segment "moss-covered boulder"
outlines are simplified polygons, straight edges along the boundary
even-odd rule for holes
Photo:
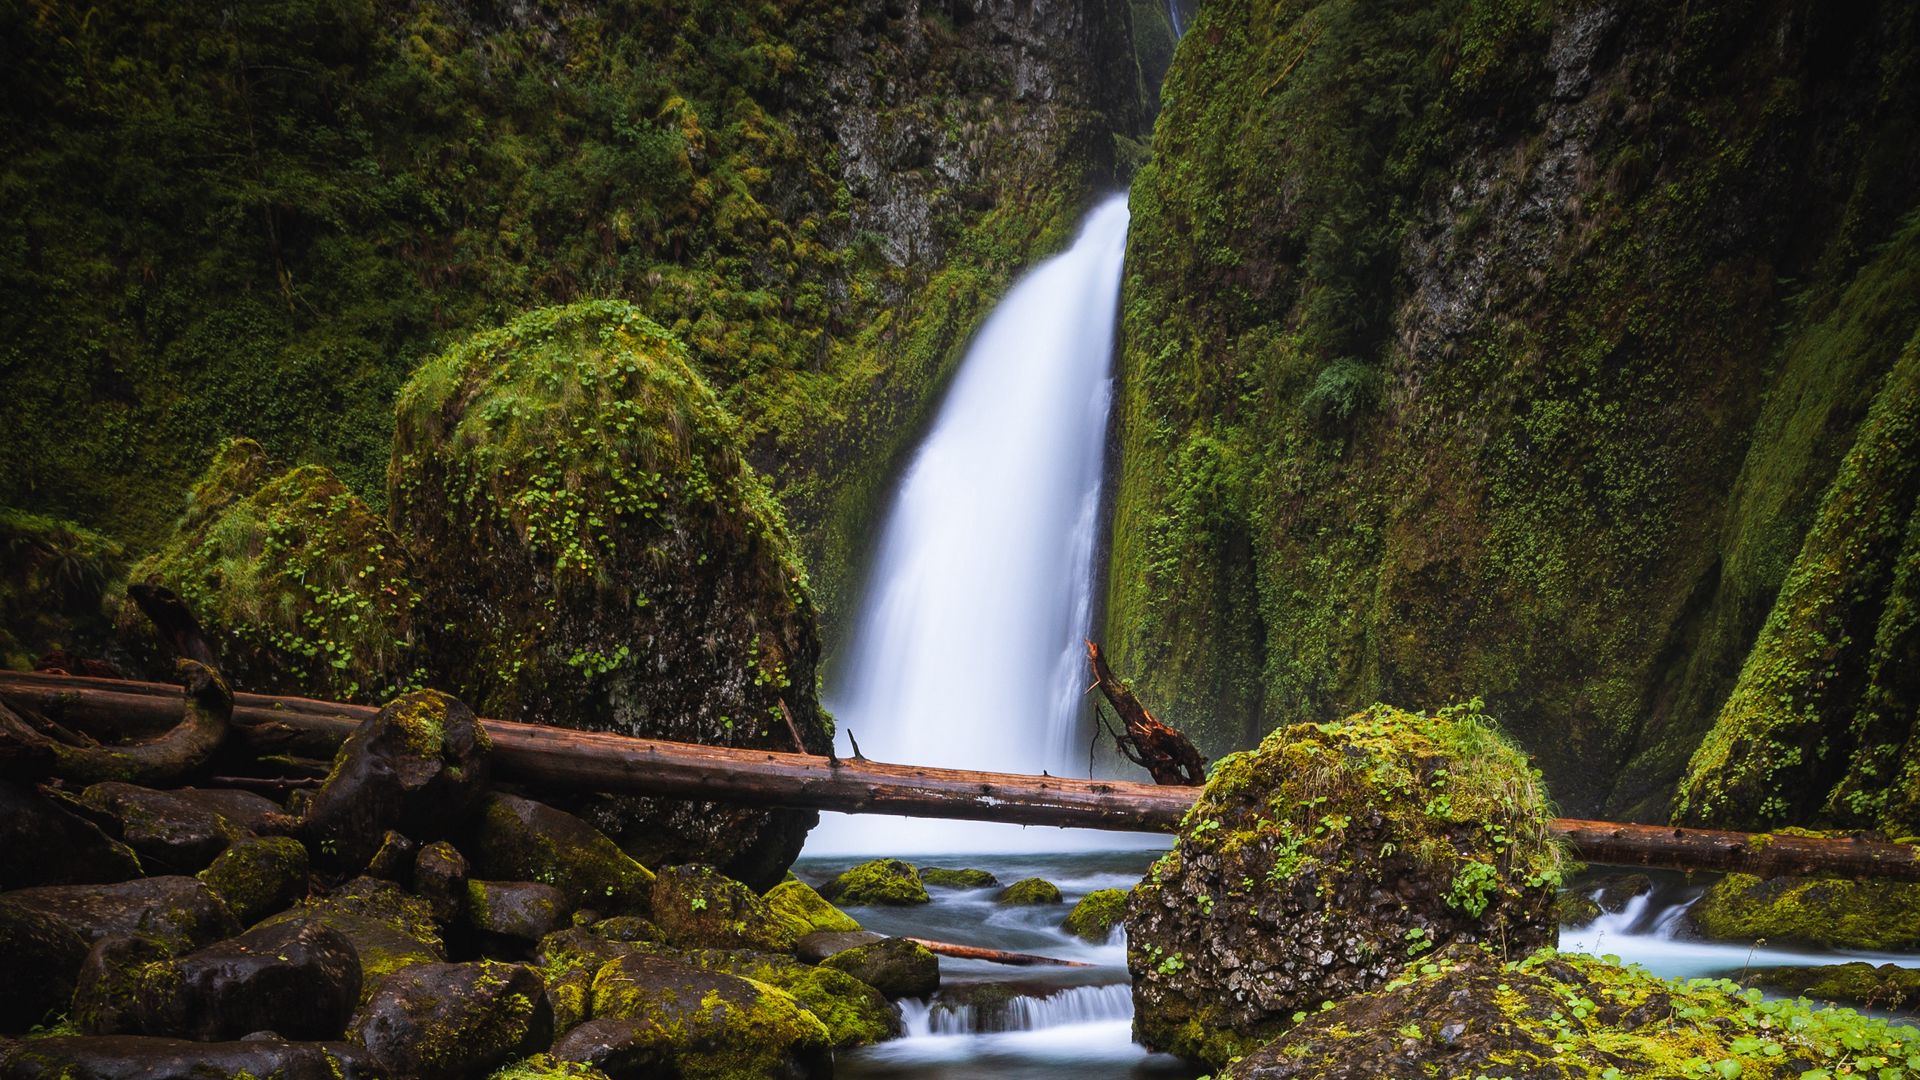
[[[931,899],[914,866],[899,859],[875,859],[851,868],[837,876],[820,889],[821,896],[842,906],[859,906],[882,905],[897,906],[929,903]]]
[[[1257,749],[1222,760],[1180,829],[1176,845],[1132,892],[1126,912],[1138,1039],[1150,1047],[1218,1066],[1289,1027],[1296,1013],[1381,986],[1419,956],[1449,943],[1486,941],[1518,956],[1557,939],[1553,910],[1563,856],[1547,831],[1552,815],[1530,765],[1475,708],[1461,706],[1429,716],[1380,706],[1338,722],[1296,725],[1275,731]]]
[[[28,786],[0,779],[0,890],[37,886],[108,883],[141,876],[143,868],[137,855],[127,845],[107,835],[99,824],[57,800],[43,796]]]
[[[388,881],[363,877],[349,882],[329,894],[312,897],[267,920],[265,925],[310,921],[318,922],[344,935],[354,946],[362,965],[362,1001],[369,996],[389,974],[415,965],[446,961],[446,950],[434,921],[431,906],[426,900],[407,894]]]
[[[1686,911],[1691,924],[1705,936],[1718,939],[1749,941],[1763,938],[1774,944],[1799,944],[1884,951],[1920,948],[1920,883],[1831,879],[1775,878],[1763,880],[1750,875],[1730,874],[1717,882]]]
[[[591,1066],[577,1062],[560,1061],[547,1054],[542,1053],[506,1065],[492,1074],[487,1080],[612,1080],[605,1073]]]
[[[878,990],[889,999],[930,996],[940,985],[939,959],[921,944],[899,937],[889,937],[877,942],[857,945],[836,952],[820,961],[820,966],[841,971]]]
[[[567,896],[554,886],[536,882],[494,882],[475,879],[468,881],[464,914],[467,927],[478,935],[481,942],[498,943],[507,948],[528,948],[567,924],[573,908]]]
[[[918,873],[925,886],[961,889],[973,889],[990,887],[998,884],[998,879],[991,873],[982,869],[962,868],[920,867]]]
[[[1004,905],[1024,906],[1058,904],[1064,901],[1061,892],[1053,883],[1039,877],[1030,877],[1015,882],[996,895],[995,902]]]
[[[385,980],[352,1020],[351,1033],[392,1075],[477,1080],[509,1061],[546,1049],[553,1036],[553,1018],[540,974],[525,965],[485,961],[462,964],[428,964],[411,967]]]
[[[1078,901],[1062,925],[1063,931],[1095,944],[1105,943],[1112,935],[1113,930],[1124,923],[1128,892],[1124,890],[1110,888],[1092,891]]]
[[[1842,1010],[1815,1011],[1802,1002],[1762,1000],[1760,993],[1722,980],[1666,981],[1637,968],[1620,968],[1589,957],[1545,951],[1506,965],[1475,948],[1463,947],[1409,969],[1406,977],[1323,1011],[1303,1013],[1289,1031],[1231,1066],[1222,1076],[1231,1080],[1378,1080],[1383,1077],[1525,1077],[1535,1080],[1647,1077],[1835,1077],[1857,1072],[1863,1060],[1904,1061],[1920,1051],[1920,1032]]]
[[[126,783],[109,781],[88,786],[81,794],[80,801],[114,824],[120,838],[140,856],[142,865],[157,873],[192,874],[208,866],[228,845],[246,835],[246,829],[217,810],[173,792],[157,790]]]
[[[861,928],[858,922],[826,900],[810,886],[798,880],[787,880],[767,891],[764,898],[775,923],[796,942],[807,934],[819,931],[856,931]]]
[[[1580,928],[1591,924],[1603,914],[1600,905],[1584,891],[1563,888],[1555,899],[1554,918],[1564,928]]]
[[[556,1058],[593,1064],[618,1080],[669,1075],[688,1080],[727,1080],[763,1076],[826,1076],[831,1074],[831,1037],[826,1027],[786,993],[768,985],[637,952],[607,965],[593,979],[592,1018],[557,1040],[552,1052]]]
[[[196,876],[216,892],[241,924],[250,924],[281,910],[306,894],[308,886],[308,855],[303,845],[289,837],[249,837],[229,846]]]
[[[415,858],[412,870],[412,887],[415,894],[427,901],[435,918],[442,923],[452,922],[464,911],[467,901],[471,867],[465,856],[448,841],[436,841],[422,848]]]
[[[330,774],[306,804],[299,830],[320,867],[348,874],[360,872],[380,849],[390,829],[424,842],[437,839],[453,830],[484,794],[490,771],[491,740],[469,707],[436,690],[421,690],[399,696],[355,729],[338,749]]]
[[[469,825],[462,846],[477,875],[490,879],[540,882],[558,887],[574,906],[610,913],[647,910],[653,875],[599,830],[573,815],[519,796],[496,793],[489,797]]]
[[[190,495],[186,513],[168,542],[129,571],[129,581],[166,586],[180,597],[216,646],[225,678],[249,691],[297,693],[332,700],[378,702],[425,683],[425,653],[417,638],[418,599],[407,554],[380,517],[324,467],[310,464],[276,475],[261,446],[249,439],[234,439],[224,445]],[[114,615],[124,641],[139,655],[158,660],[152,628],[132,600],[120,598]]]
[[[536,311],[455,346],[419,369],[400,393],[390,479],[390,505],[396,528],[414,554],[427,605],[435,667],[483,714],[509,719],[737,747],[792,749],[783,701],[813,752],[826,752],[830,738],[815,690],[819,649],[812,606],[777,505],[743,457],[734,422],[692,367],[680,342],[625,303],[597,301]],[[749,809],[727,804],[625,798],[598,801],[591,817],[646,866],[704,860],[759,889],[778,883],[817,816],[813,811]]]
[[[83,1037],[61,1036],[28,1040],[9,1048],[0,1048],[0,1074],[14,1080],[239,1080],[373,1080],[386,1074],[363,1048],[347,1042],[297,1042],[267,1034],[245,1040],[221,1042],[142,1036]]]
[[[803,963],[790,957],[738,950],[676,950],[668,957],[707,970],[730,974],[782,990],[825,1025],[835,1050],[867,1045],[898,1035],[901,1029],[900,1016],[881,990],[842,970],[827,966]]]
[[[1857,1005],[1886,1012],[1909,1013],[1920,1012],[1920,969],[1889,963],[1877,966],[1857,961],[1841,964],[1764,968],[1747,973],[1741,981],[1778,992],[1827,1002]]]
[[[669,943],[684,948],[744,948],[788,953],[803,933],[794,920],[776,918],[768,903],[747,887],[706,865],[664,867],[655,878],[651,896],[653,920]]]
[[[565,1032],[590,1017],[593,978],[608,963],[641,950],[636,944],[594,934],[589,928],[575,927],[556,932],[543,939],[535,950],[534,961],[545,982],[547,999],[553,1013],[556,1032]]]

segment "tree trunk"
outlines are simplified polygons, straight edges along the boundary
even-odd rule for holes
[[[119,745],[92,743],[74,738],[56,723],[44,731],[0,704],[0,763],[13,772],[55,776],[81,786],[112,779],[155,787],[178,783],[206,764],[227,738],[234,697],[214,670],[196,661],[182,659],[178,667],[186,680],[184,711],[179,702],[180,688],[141,683],[166,696],[151,698],[173,722],[160,736]]]
[[[1138,699],[1127,685],[1114,676],[1097,644],[1088,639],[1085,644],[1095,683],[1124,722],[1126,732],[1115,737],[1118,748],[1129,761],[1148,770],[1157,785],[1201,786],[1205,783],[1205,760],[1184,734],[1154,717]]]

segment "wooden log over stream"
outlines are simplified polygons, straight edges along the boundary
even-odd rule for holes
[[[485,719],[498,775],[530,786],[874,813],[1139,832],[1172,832],[1198,795],[1196,788],[1126,782],[969,771],[680,743]],[[1587,862],[1774,875],[1829,876],[1920,881],[1920,847],[1868,840],[1819,838],[1563,819],[1552,827]],[[0,697],[65,723],[94,730],[151,731],[177,724],[182,706],[180,688],[168,684],[0,671]],[[324,754],[377,709],[303,698],[236,693],[231,738],[263,754],[284,752],[290,744]]]

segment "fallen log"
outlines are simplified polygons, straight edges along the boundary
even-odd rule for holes
[[[164,709],[173,722],[163,735],[117,745],[86,743],[56,723],[42,730],[0,703],[0,763],[14,770],[54,776],[81,786],[112,779],[150,786],[163,786],[178,782],[205,764],[227,737],[233,700],[230,690],[213,669],[195,660],[181,659],[178,667],[185,680],[183,707],[180,687],[161,687],[170,699]]]
[[[1173,832],[1199,793],[1191,787],[969,771],[679,743],[486,719],[498,776],[531,786],[836,810],[1139,832]],[[1587,862],[1776,875],[1878,878],[1920,881],[1920,846],[1856,839],[1806,837],[1561,819],[1552,828]],[[166,727],[180,719],[179,687],[163,684],[0,671],[0,695],[77,727]],[[229,743],[280,754],[290,738],[325,753],[377,709],[308,699],[236,693]]]
[[[908,936],[905,940],[916,943],[934,953],[958,958],[979,960],[1011,966],[1040,966],[1089,967],[1094,965],[1088,963],[999,949],[962,945]]]
[[[1147,769],[1157,785],[1202,786],[1205,782],[1205,759],[1182,732],[1159,720],[1141,703],[1128,685],[1116,677],[1110,669],[1099,646],[1091,640],[1085,640],[1085,647],[1096,685],[1124,723],[1125,732],[1115,737],[1120,753],[1134,764]]]

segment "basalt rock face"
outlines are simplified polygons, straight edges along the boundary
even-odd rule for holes
[[[459,345],[418,370],[400,397],[390,496],[395,524],[414,554],[431,618],[434,663],[482,714],[504,719],[737,747],[794,749],[787,713],[813,753],[827,750],[829,735],[815,692],[819,647],[809,595],[778,506],[743,455],[734,424],[675,338],[623,302],[589,302],[535,312]],[[709,859],[758,888],[777,883],[818,815],[672,800],[609,798],[590,802],[586,814],[645,865]]]
[[[1143,698],[1212,753],[1249,745],[1278,723],[1335,717],[1377,699],[1428,705],[1480,694],[1539,763],[1567,813],[1660,820],[1694,749],[1727,709],[1737,715],[1689,805],[1691,820],[1764,826],[1817,814],[1850,767],[1866,782],[1836,792],[1835,817],[1896,830],[1878,798],[1911,755],[1910,633],[1912,470],[1882,450],[1856,470],[1841,465],[1862,437],[1890,447],[1910,435],[1868,422],[1876,397],[1913,393],[1897,362],[1920,326],[1920,144],[1915,9],[1903,3],[1479,3],[1268,6],[1227,0],[1200,9],[1169,71],[1152,159],[1135,179],[1117,415],[1121,452],[1105,637],[1117,669],[1136,673]],[[1779,646],[1755,647],[1777,601],[1787,606]],[[1810,540],[1824,503],[1839,511],[1826,540]],[[1766,712],[1786,693],[1793,721],[1776,727]]]
[[[1378,706],[1339,723],[1285,727],[1256,750],[1223,760],[1183,825],[1176,845],[1131,893],[1125,912],[1135,1008],[1135,1037],[1148,1046],[1216,1066],[1247,1052],[1327,1002],[1376,989],[1435,947],[1478,942],[1517,958],[1557,939],[1554,908],[1562,855],[1546,831],[1551,814],[1529,765],[1483,718],[1464,708],[1429,717]]]

